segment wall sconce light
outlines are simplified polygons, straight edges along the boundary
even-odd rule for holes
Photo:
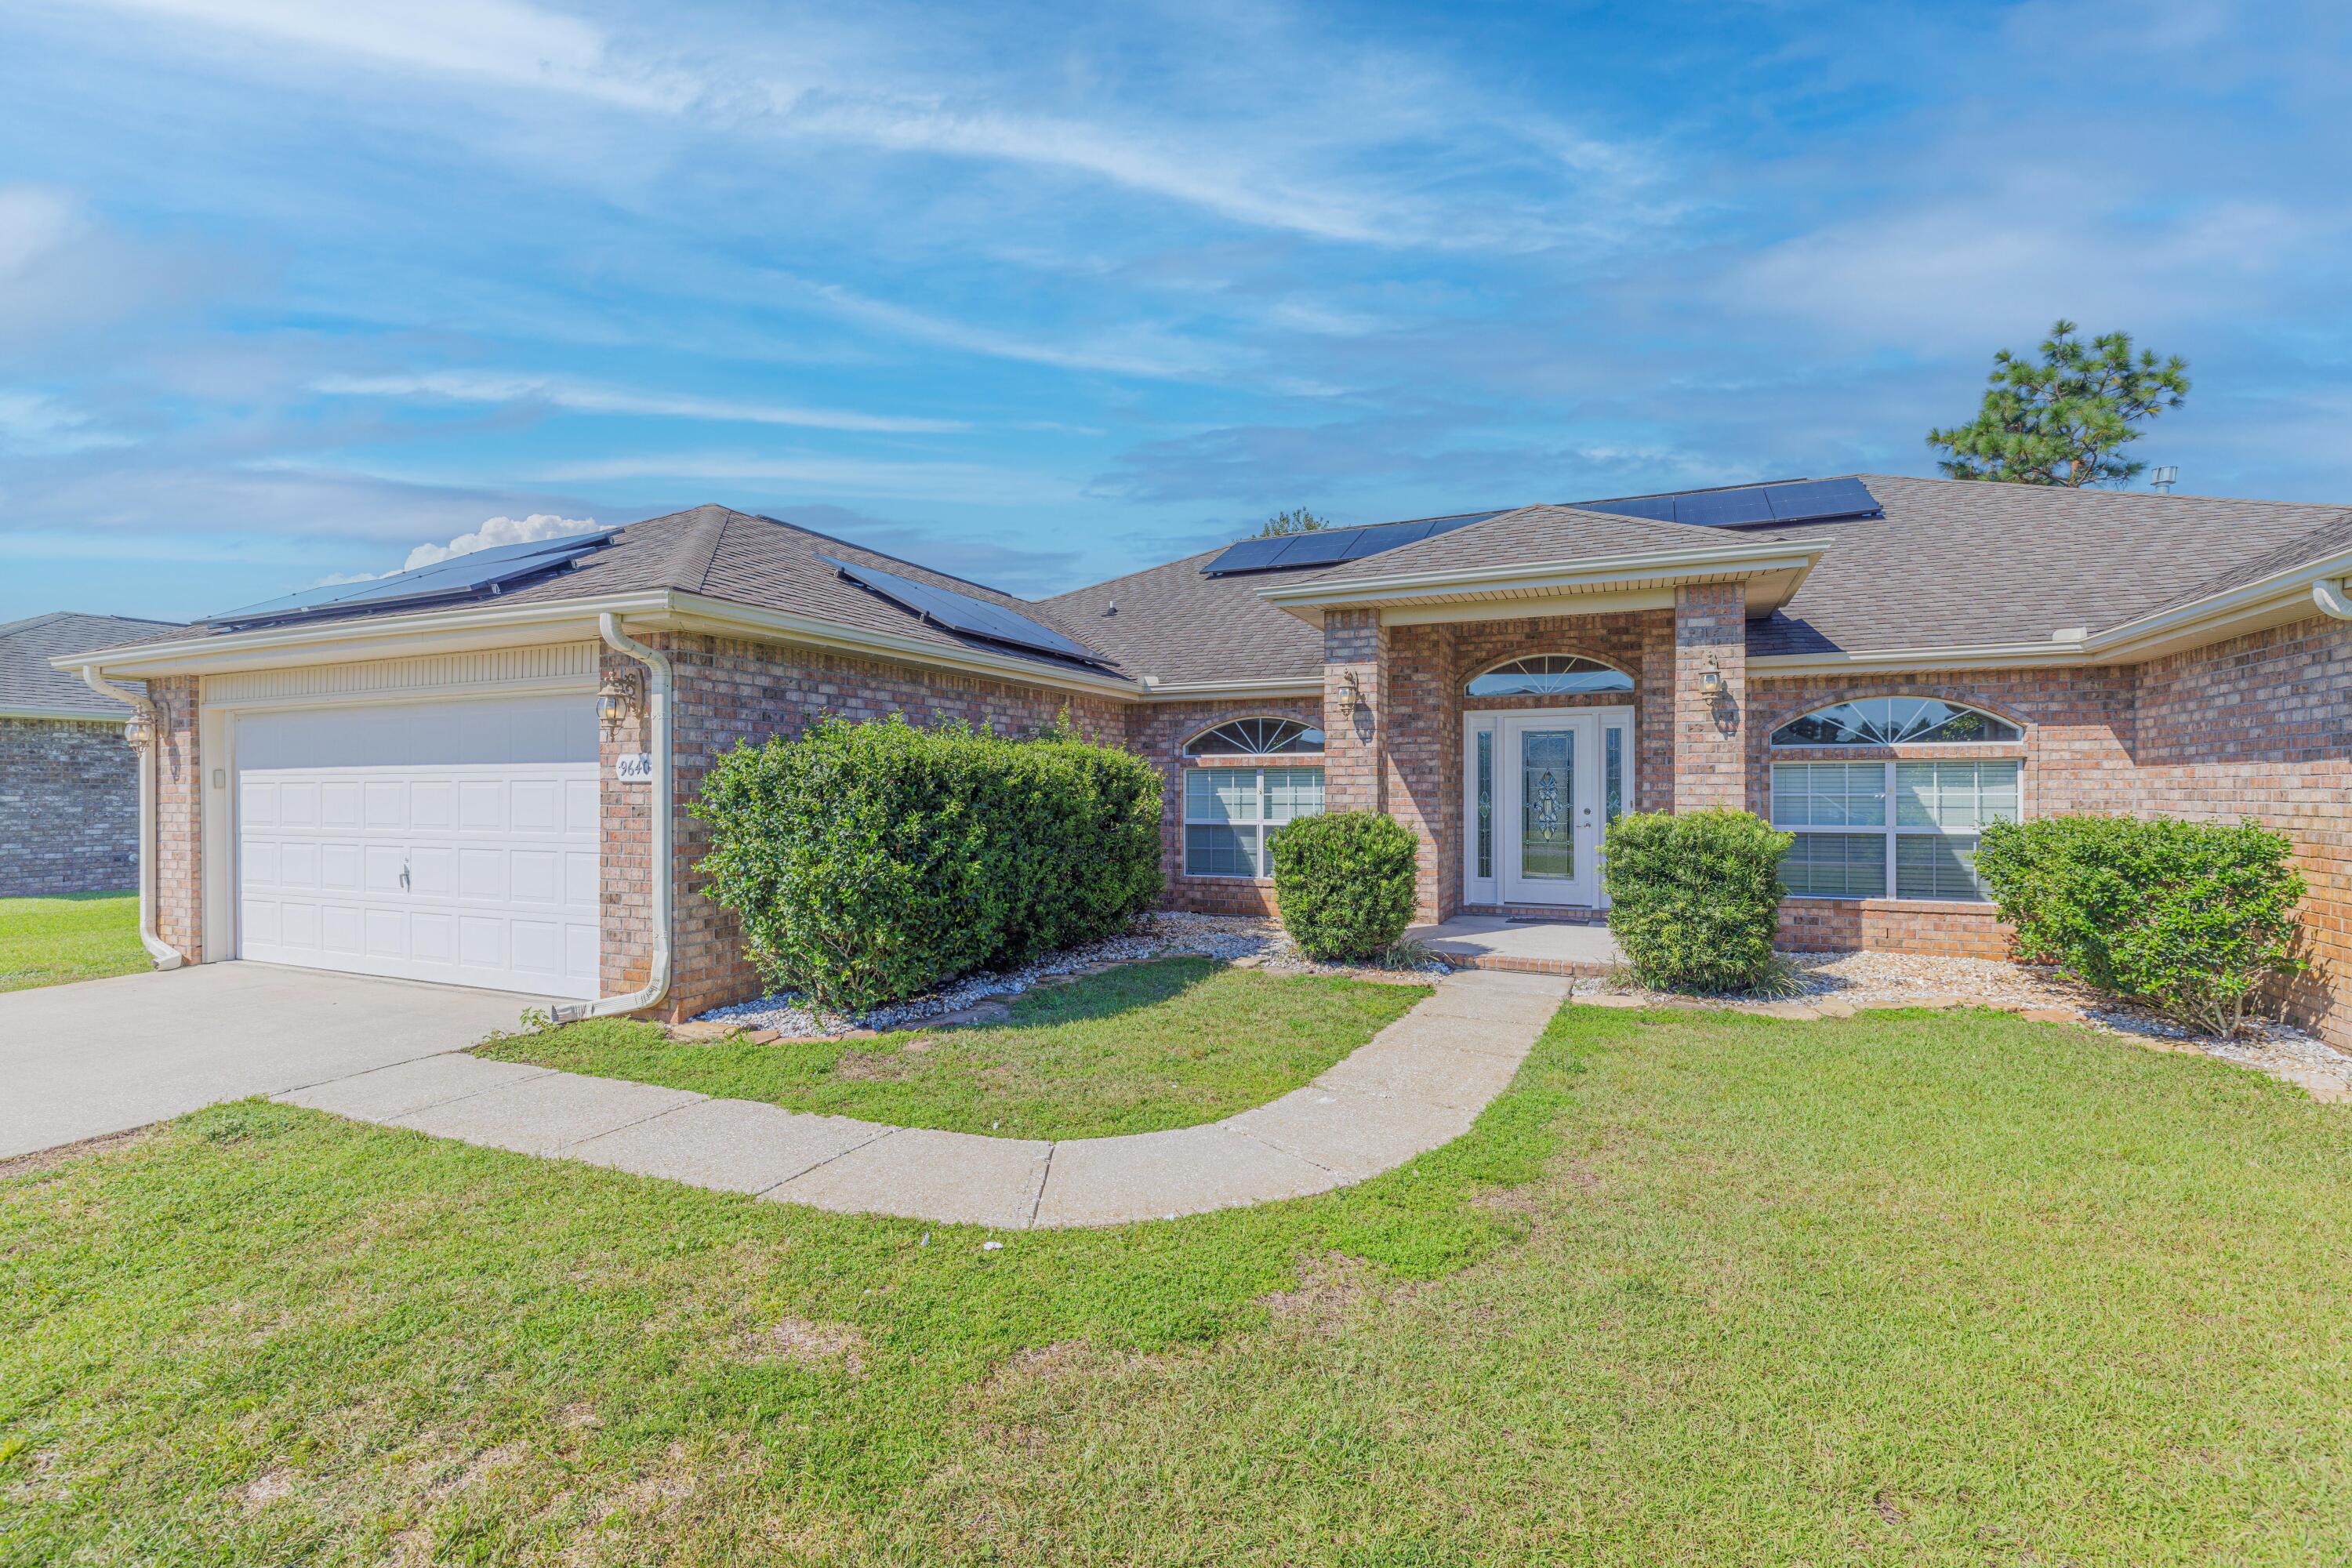
[[[1699,679],[1699,689],[1704,695],[1711,699],[1722,697],[1726,689],[1726,682],[1716,656],[1710,654]]]
[[[134,712],[125,724],[124,738],[126,744],[135,751],[144,751],[153,739],[152,726],[146,713],[142,710]]]
[[[1352,671],[1345,671],[1342,675],[1340,686],[1337,695],[1339,714],[1344,722],[1352,723],[1359,709],[1362,704],[1362,694],[1357,675]]]
[[[643,672],[631,668],[608,669],[602,674],[597,709],[604,738],[611,741],[624,721],[642,711],[644,700]]]

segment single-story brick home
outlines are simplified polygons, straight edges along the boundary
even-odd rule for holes
[[[53,658],[184,629],[173,623],[94,614],[53,612],[0,625],[0,899],[126,890],[135,882],[138,864],[137,757],[124,743],[127,711],[122,704],[90,690],[76,675],[52,667]]]
[[[94,657],[104,676],[147,682],[158,749],[154,928],[191,962],[238,956],[565,995],[679,1017],[757,990],[730,915],[701,895],[698,826],[683,809],[715,755],[740,740],[795,731],[820,712],[965,720],[1016,733],[1066,713],[1087,733],[1151,757],[1164,772],[1166,902],[1207,912],[1267,910],[1266,826],[1320,808],[1383,811],[1418,835],[1421,911],[1574,914],[1601,908],[1601,836],[1622,811],[1742,805],[1797,832],[1782,925],[1788,946],[2000,955],[2006,938],[1972,873],[1974,835],[1986,822],[2078,811],[2263,820],[2292,835],[2313,889],[2304,924],[2315,973],[2294,1008],[2335,1040],[2352,1040],[2346,808],[2352,690],[2352,510],[2337,507],[1867,476],[1506,510],[1238,544],[1044,600],[1026,601],[780,521],[713,506],[225,614],[193,634]]]

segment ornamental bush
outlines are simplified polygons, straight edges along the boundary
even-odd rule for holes
[[[1270,841],[1277,910],[1286,930],[1306,953],[1320,962],[1373,957],[1393,946],[1411,922],[1415,902],[1417,836],[1391,817],[1366,812],[1346,812],[1299,818],[1274,831]]]
[[[1794,839],[1746,811],[1714,809],[1676,814],[1632,814],[1620,817],[1608,831],[1605,859],[1610,927],[1639,983],[1654,988],[1709,994],[1752,989],[1771,977],[1777,966],[1773,943],[1783,889],[1778,868]]]
[[[2295,908],[2305,892],[2285,837],[2251,821],[2233,826],[2111,816],[2060,816],[1985,828],[1975,862],[2027,961],[2051,963],[2099,989],[2145,1002],[2195,1027],[2227,1036],[2237,1031],[2268,980],[2305,967],[2292,956]]]
[[[1139,756],[1070,738],[1059,728],[1034,740],[1003,739],[959,723],[921,730],[897,716],[873,722],[823,719],[797,738],[739,743],[712,767],[689,811],[710,828],[710,848],[698,867],[710,878],[709,896],[739,915],[752,958],[770,986],[802,993],[831,1009],[852,1010],[917,994],[972,970],[1016,965],[1057,948],[1113,934],[1157,900],[1160,889],[1160,774]]]

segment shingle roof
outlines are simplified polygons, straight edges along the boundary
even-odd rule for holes
[[[1588,558],[1719,549],[1743,536],[1722,529],[1582,510],[1568,506],[1544,504],[1519,508],[1462,529],[1392,551],[1345,563],[1312,577],[1319,584],[1507,564],[1564,562]],[[1779,538],[1779,531],[1768,530],[1747,537]]]
[[[1081,640],[1117,658],[1124,670],[1166,682],[1300,679],[1319,676],[1322,667],[1321,630],[1257,597],[1260,586],[1313,577],[1313,569],[1221,577],[1203,577],[1200,568],[1222,552],[1223,547],[1042,601],[1041,606]]]
[[[1787,606],[1749,628],[1748,649],[1756,655],[2045,642],[2058,630],[2080,626],[2094,632],[2352,544],[2352,513],[2342,507],[1861,474],[1885,516],[1773,529],[1776,538],[1827,542],[1829,548]]]
[[[71,612],[54,612],[0,625],[0,713],[31,710],[72,712],[107,720],[127,720],[131,709],[91,691],[78,676],[49,668],[51,658],[95,649],[157,640],[184,629],[176,623]]]

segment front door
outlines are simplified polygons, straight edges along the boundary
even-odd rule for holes
[[[1500,751],[1497,854],[1502,901],[1510,904],[1595,906],[1598,900],[1600,722],[1595,715],[1555,713],[1503,715],[1499,726]]]

